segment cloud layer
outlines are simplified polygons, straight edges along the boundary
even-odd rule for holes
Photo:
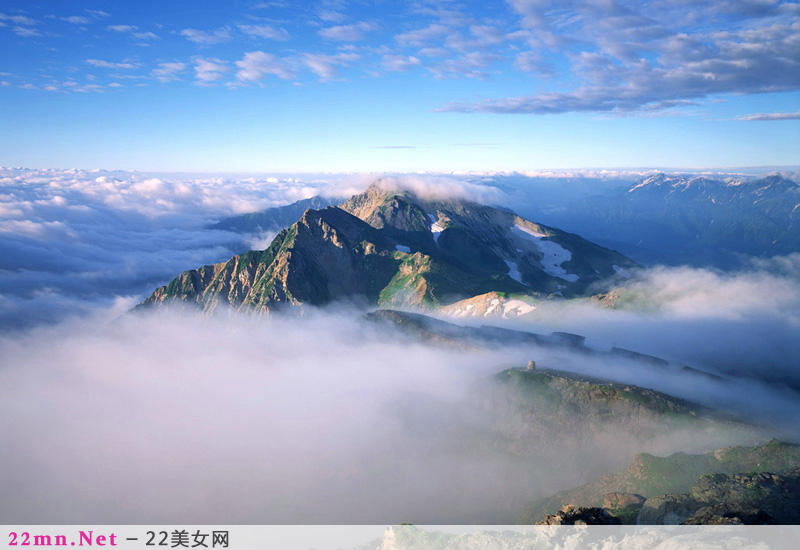
[[[443,110],[506,113],[550,114],[577,111],[616,111],[661,110],[690,105],[692,101],[715,95],[733,93],[746,94],[797,90],[800,84],[800,45],[795,38],[799,29],[797,4],[777,2],[693,5],[685,6],[659,2],[647,4],[620,2],[600,3],[568,2],[551,3],[534,0],[514,0],[510,3],[522,18],[523,32],[532,50],[520,54],[519,65],[525,67],[528,56],[561,51],[582,83],[569,91],[546,91],[530,95],[490,100],[476,103],[452,103]]]
[[[53,321],[72,315],[89,313],[96,307],[130,306],[151,290],[186,269],[222,260],[264,242],[264,235],[240,235],[204,229],[205,225],[227,215],[249,212],[319,194],[329,188],[338,190],[339,178],[322,179],[311,177],[304,182],[292,177],[182,177],[119,172],[68,170],[30,170],[2,169],[0,173],[0,284],[0,326],[6,329]]]
[[[752,441],[752,434],[671,432],[635,435],[616,428],[612,419],[598,433],[560,430],[557,424],[540,433],[500,407],[487,406],[488,377],[508,365],[521,365],[537,352],[530,348],[496,348],[486,352],[426,347],[362,322],[349,311],[320,312],[297,320],[229,315],[203,318],[193,312],[161,311],[157,315],[127,316],[107,325],[95,319],[33,330],[13,338],[0,338],[4,364],[0,372],[0,387],[4,388],[0,414],[16,421],[0,426],[3,445],[1,480],[5,489],[0,511],[11,522],[308,523],[342,522],[493,523],[516,519],[526,502],[623,466],[635,452],[695,451],[738,441]],[[544,362],[570,364],[569,358],[550,356]],[[636,376],[634,365],[627,365],[628,376]],[[553,430],[559,435],[537,440]]]
[[[601,349],[617,346],[662,357],[675,362],[747,380],[744,385],[752,384],[753,395],[717,387],[715,398],[705,387],[678,383],[665,385],[667,381],[650,378],[643,384],[663,387],[669,393],[709,404],[742,411],[757,403],[752,417],[763,417],[773,423],[788,424],[790,417],[782,406],[769,413],[769,401],[753,398],[756,392],[769,393],[768,386],[784,392],[783,404],[799,403],[800,375],[797,359],[800,354],[800,343],[795,336],[800,327],[800,254],[755,261],[749,269],[727,273],[707,269],[683,267],[657,267],[634,272],[622,292],[617,310],[586,303],[543,303],[525,326],[541,331],[564,330],[585,335],[593,345]]]
[[[103,34],[120,58],[84,60],[102,75],[88,74],[86,83],[74,74],[42,78],[11,73],[10,86],[57,91],[101,91],[109,86],[108,78],[122,87],[114,71],[128,71],[130,78],[168,83],[188,77],[172,67],[196,64],[195,84],[223,84],[233,87],[269,83],[271,78],[295,83],[381,77],[392,72],[414,73],[418,77],[494,80],[509,78],[519,80],[528,91],[509,96],[501,86],[495,96],[480,100],[455,98],[438,108],[444,111],[541,114],[576,112],[662,113],[700,105],[709,98],[731,95],[800,91],[799,4],[780,0],[741,2],[668,2],[511,0],[485,13],[485,6],[437,0],[397,6],[379,5],[359,10],[344,4],[334,8],[280,4],[228,11],[223,17],[209,18],[204,26],[186,27],[168,20],[150,28],[94,11],[48,18],[23,10],[0,14],[0,32],[12,32],[22,41],[77,34],[80,40],[91,41],[89,30]],[[742,116],[743,120],[783,120],[796,118],[790,112]],[[169,50],[171,59],[149,55],[148,48],[157,43],[173,44]],[[187,53],[187,43],[196,49]]]

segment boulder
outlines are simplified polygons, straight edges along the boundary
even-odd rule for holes
[[[612,515],[605,509],[597,507],[576,507],[572,505],[566,505],[554,515],[548,514],[545,519],[537,523],[537,525],[621,525],[620,520]]]

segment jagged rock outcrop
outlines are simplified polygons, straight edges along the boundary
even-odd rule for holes
[[[612,492],[603,495],[603,499],[602,508],[614,509],[632,506],[641,506],[646,499],[644,496],[631,493]]]
[[[439,313],[457,318],[491,318],[514,319],[530,314],[536,310],[535,300],[525,295],[518,295],[495,292],[490,292],[453,303],[439,309]]]
[[[768,472],[732,474],[707,474],[698,479],[687,493],[676,495],[669,494],[650,498],[644,503],[636,522],[643,524],[800,524],[800,466],[781,474]]]
[[[541,521],[537,522],[537,525],[620,525],[621,521],[606,510],[598,507],[575,507],[571,505],[567,505],[553,515],[548,515]]]
[[[651,525],[657,524],[666,525],[676,525],[680,524],[692,515],[701,505],[688,495],[661,495],[647,499],[641,509],[637,517],[636,522],[640,524]]]
[[[289,305],[321,305],[344,299],[376,301],[379,291],[388,284],[402,260],[395,257],[392,244],[379,232],[355,217],[335,207],[323,210],[306,212],[299,221],[280,233],[266,250],[250,252],[236,256],[225,262],[185,272],[167,285],[156,290],[143,304],[147,305],[168,302],[174,300],[199,304],[204,310],[211,310],[221,303],[237,308],[246,307],[256,310],[267,311]]]
[[[800,446],[773,440],[761,445],[750,447],[727,447],[699,455],[679,453],[666,457],[638,454],[628,468],[618,473],[604,476],[596,481],[573,490],[563,492],[532,504],[522,518],[528,521],[537,521],[553,510],[568,504],[580,507],[602,507],[626,523],[655,524],[800,523]]]

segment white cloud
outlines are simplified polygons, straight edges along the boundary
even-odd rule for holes
[[[418,66],[422,63],[418,58],[413,56],[393,55],[387,54],[382,57],[382,65],[386,70],[395,71],[405,71],[414,66]]]
[[[511,5],[518,14],[523,31],[512,33],[515,39],[527,39],[532,53],[517,57],[518,68],[547,74],[549,66],[539,63],[546,53],[564,56],[570,63],[566,77],[575,84],[530,95],[451,104],[442,110],[542,114],[580,111],[638,113],[646,115],[717,94],[748,94],[800,90],[800,45],[795,39],[800,25],[790,17],[784,6],[774,2],[744,3],[700,3],[687,10],[679,4],[665,2],[625,4],[565,1],[555,11],[550,3],[537,0],[511,0]]]
[[[436,23],[424,27],[395,35],[395,41],[402,45],[422,46],[431,41],[438,40],[450,31],[449,27]]]
[[[72,15],[74,16],[63,17],[60,19],[71,24],[81,25],[85,25],[90,23],[91,21],[88,17],[82,16]]]
[[[344,12],[346,8],[346,2],[343,0],[321,0],[317,9],[317,15],[320,20],[330,23],[337,23],[343,21],[346,17]]]
[[[67,91],[83,93],[90,92],[98,92],[103,90],[103,86],[91,82],[82,84],[74,80],[71,79],[61,82],[60,87],[54,84],[49,88],[45,89]],[[111,83],[108,87],[119,87],[119,84]]]
[[[223,27],[213,31],[205,31],[189,28],[181,30],[179,34],[189,40],[196,43],[204,45],[211,45],[226,42],[231,39],[230,31],[228,27]]]
[[[289,39],[289,33],[283,28],[278,28],[268,25],[239,25],[238,27],[243,33],[261,38],[284,41]]]
[[[236,75],[239,80],[246,81],[257,81],[262,79],[268,75],[273,75],[282,79],[291,79],[295,76],[292,71],[288,68],[284,62],[273,55],[262,51],[246,52],[243,58],[235,63],[238,68]]]
[[[32,26],[37,24],[36,20],[33,19],[27,16],[19,15],[8,15],[4,13],[0,13],[0,21],[8,21],[15,24],[19,25]]]
[[[440,78],[452,77],[485,78],[487,74],[486,69],[500,59],[498,55],[485,51],[472,51],[428,65],[428,69],[435,77]]]
[[[41,33],[35,29],[27,27],[16,26],[11,30],[19,36],[26,37],[41,36]]]
[[[469,30],[478,43],[482,45],[496,45],[505,42],[507,38],[504,32],[500,29],[494,26],[488,25],[470,25]]]
[[[467,181],[455,177],[431,175],[420,176],[414,175],[404,175],[393,177],[384,177],[377,183],[387,189],[408,189],[418,196],[427,200],[443,200],[457,198],[487,204],[498,204],[504,197],[504,193],[497,188]]]
[[[117,25],[109,25],[107,29],[115,32],[126,33],[139,40],[146,41],[154,40],[158,38],[156,34],[150,31],[142,31],[138,30],[138,27],[131,25],[119,24]]]
[[[486,354],[443,350],[394,340],[382,343],[379,329],[335,315],[288,321],[261,319],[202,319],[185,314],[167,312],[159,316],[125,316],[114,323],[70,323],[0,342],[5,367],[0,371],[3,393],[0,409],[5,418],[14,412],[15,422],[3,422],[0,433],[8,447],[0,477],[5,493],[0,513],[12,522],[29,523],[46,520],[117,522],[178,518],[193,523],[212,517],[229,522],[269,521],[278,523],[339,521],[362,522],[399,517],[456,519],[461,514],[493,513],[514,494],[529,495],[529,486],[520,479],[539,478],[527,461],[488,447],[484,453],[463,453],[465,437],[484,433],[477,416],[454,416],[470,384],[491,373]],[[120,506],[106,506],[101,496],[113,489],[129,496]],[[451,413],[461,430],[428,434],[447,425],[435,412]],[[103,440],[102,451],[84,453],[89,437]],[[541,461],[552,470],[565,470],[565,462]],[[252,354],[254,341],[271,352]],[[394,475],[400,470],[408,476],[400,487]],[[209,468],[208,464],[236,464],[236,468]],[[425,403],[426,411],[409,407],[410,402]],[[456,494],[459,507],[448,505]],[[113,308],[122,313],[124,299]],[[306,345],[312,334],[317,345]]]
[[[514,63],[517,68],[525,72],[538,73],[547,76],[552,75],[554,71],[552,66],[537,52],[531,51],[522,51],[515,58]]]
[[[800,327],[800,252],[770,260],[760,260],[752,270],[724,274],[704,269],[685,267],[658,267],[641,271],[626,285],[628,293],[642,303],[656,306],[667,314],[682,318],[704,318],[742,320],[763,315],[785,316],[786,320]]]
[[[4,368],[0,370],[0,416],[15,420],[0,424],[0,436],[7,446],[0,478],[6,497],[0,501],[0,513],[12,523],[67,522],[136,523],[172,521],[238,523],[386,523],[405,518],[418,523],[495,522],[516,518],[523,503],[575,483],[576,476],[592,476],[622,467],[633,453],[699,450],[721,439],[730,445],[743,436],[717,428],[712,434],[658,430],[642,418],[642,430],[623,430],[612,414],[597,430],[575,429],[597,423],[562,412],[557,419],[533,419],[490,379],[500,368],[543,356],[533,347],[477,351],[420,344],[345,311],[312,312],[301,318],[198,317],[187,311],[165,310],[159,314],[125,315],[113,323],[106,322],[131,302],[121,297],[95,320],[65,323],[0,339]],[[118,505],[108,506],[102,497],[112,488],[129,496]],[[94,452],[85,452],[90,441],[105,442]],[[605,366],[583,356],[582,360],[597,370]],[[570,358],[547,357],[561,365]]]
[[[361,58],[358,54],[350,53],[341,53],[333,55],[305,53],[303,57],[303,63],[315,74],[323,81],[328,81],[333,79],[337,74],[337,67],[348,64]]]
[[[94,17],[99,18],[104,18],[109,17],[112,15],[110,13],[100,10],[86,9],[85,12],[88,13]]]
[[[135,69],[139,67],[139,63],[127,62],[129,61],[121,62],[113,62],[105,60],[93,59],[87,59],[85,62],[93,66],[101,68],[118,69]]]
[[[162,82],[166,82],[177,79],[177,75],[182,72],[187,68],[187,64],[180,62],[165,62],[159,64],[157,68],[153,69],[152,75]]]
[[[223,60],[215,59],[210,59],[196,58],[193,60],[196,78],[201,83],[209,83],[217,81],[223,77],[228,70],[228,67]]]
[[[154,33],[149,31],[141,31],[139,32],[133,32],[132,35],[133,37],[143,41],[155,40],[159,37]]]
[[[0,168],[0,271],[0,328],[54,321],[65,316],[82,315],[113,300],[115,295],[137,296],[137,301],[154,288],[189,267],[220,261],[249,248],[254,236],[206,230],[205,226],[224,216],[255,211],[335,190],[337,197],[344,193],[337,186],[340,181],[352,188],[351,178],[338,177],[305,179],[297,176],[229,177],[181,177],[174,175],[144,175],[139,173],[73,170],[33,170]],[[52,291],[48,299],[41,294],[46,287]],[[367,184],[358,182],[358,190]]]
[[[106,29],[117,32],[131,32],[136,30],[137,26],[119,24],[117,25],[109,25]]]
[[[339,25],[325,28],[319,31],[319,35],[323,37],[331,40],[353,42],[362,40],[367,32],[373,31],[377,29],[377,25],[370,22],[363,21],[357,23],[345,25]]]
[[[790,120],[795,120],[800,119],[800,110],[795,112],[784,112],[764,113],[760,113],[740,116],[737,120],[754,121]]]
[[[85,84],[79,87],[73,88],[74,91],[83,93],[88,92],[99,92],[103,90],[103,86],[97,84],[93,84]]]

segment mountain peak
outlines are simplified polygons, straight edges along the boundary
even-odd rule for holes
[[[374,183],[364,192],[352,197],[340,205],[341,209],[357,217],[372,226],[378,229],[389,227],[402,231],[426,231],[428,215],[419,203],[419,199],[411,191],[405,190],[385,180],[379,180]]]
[[[600,281],[613,278],[619,269],[636,265],[628,258],[568,233],[523,219],[512,212],[457,198],[427,199],[390,181],[379,181],[338,206],[306,210],[297,222],[279,233],[267,249],[238,255],[225,262],[188,271],[152,294],[143,304],[148,305],[177,300],[196,303],[208,311],[222,303],[238,308],[247,307],[266,312],[282,306],[323,305],[340,299],[388,307],[436,307],[493,291],[532,296],[581,296]]]

